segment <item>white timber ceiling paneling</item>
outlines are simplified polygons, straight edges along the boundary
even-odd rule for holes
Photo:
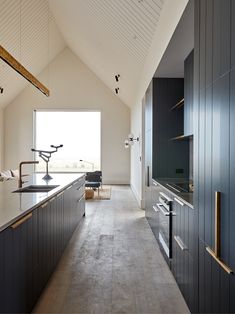
[[[57,26],[49,8],[49,4],[47,0],[0,0],[0,44],[12,54],[29,71],[36,76],[42,71],[55,56],[65,48],[65,42]],[[3,94],[0,94],[0,107],[4,107],[14,99],[29,83],[1,60],[0,63],[0,86],[4,88]],[[47,85],[50,81],[48,76],[48,82],[41,82]]]
[[[136,91],[145,62],[150,50],[154,36],[157,30],[164,4],[166,0],[65,0],[49,0],[50,7],[67,44],[70,48],[110,89],[114,92],[116,87],[119,87],[119,97],[127,104],[131,106],[136,96]],[[120,79],[118,83],[115,80],[115,74],[120,74]]]

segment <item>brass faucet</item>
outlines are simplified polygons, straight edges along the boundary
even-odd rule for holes
[[[25,183],[28,181],[23,181],[22,178],[23,176],[29,176],[25,174],[25,175],[22,174],[22,165],[25,164],[37,164],[40,162],[38,161],[22,161],[21,163],[20,161],[19,168],[19,174],[18,187],[21,188],[24,182]]]

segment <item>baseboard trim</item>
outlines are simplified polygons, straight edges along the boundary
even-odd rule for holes
[[[140,197],[134,186],[131,184],[130,185],[131,189],[137,201],[139,208],[143,209],[141,208],[143,208],[142,204],[143,206],[143,201]]]

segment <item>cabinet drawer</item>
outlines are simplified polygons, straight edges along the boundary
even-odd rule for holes
[[[197,301],[195,285],[195,268],[196,266],[192,257],[188,252],[186,248],[184,249],[185,244],[183,242],[180,237],[173,237],[173,250],[172,269],[173,274],[189,308],[192,313],[197,312]]]
[[[175,214],[173,217],[173,236],[178,236],[181,238],[189,253],[189,254],[193,256],[193,253],[195,249],[195,242],[194,238],[195,230],[195,217],[194,210],[189,207],[180,200],[180,204],[175,196],[174,200],[173,205],[173,210]]]

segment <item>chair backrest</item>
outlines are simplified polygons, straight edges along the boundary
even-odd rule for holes
[[[89,182],[102,182],[102,172],[100,171],[96,171],[92,172],[87,172],[86,175],[85,180]]]

